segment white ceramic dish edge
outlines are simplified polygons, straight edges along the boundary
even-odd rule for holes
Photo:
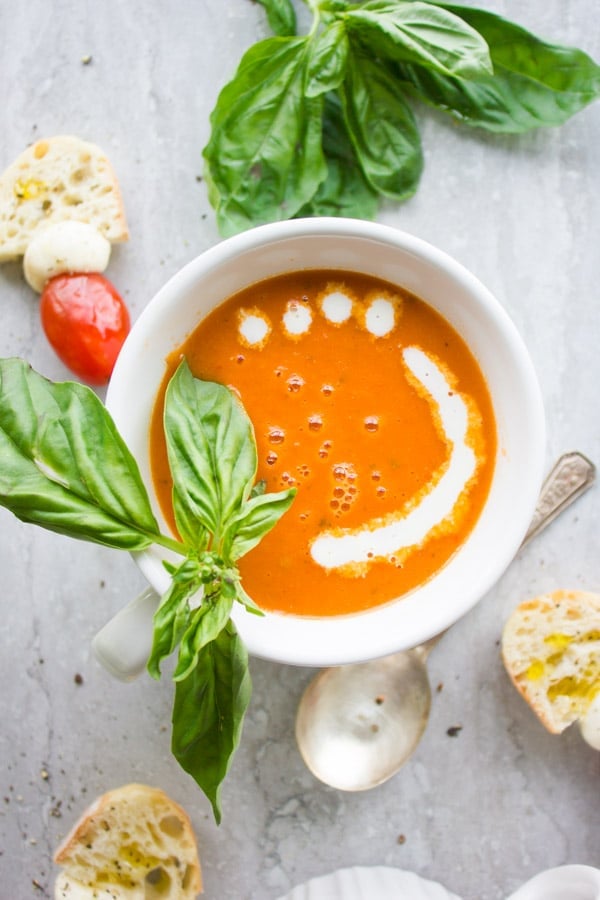
[[[356,867],[341,869],[323,876],[317,877],[301,885],[297,886],[278,900],[400,900],[461,900],[458,896],[446,890],[441,884],[422,878],[413,872],[382,866],[373,867]]]
[[[450,892],[441,884],[424,878],[412,872],[383,866],[344,868],[312,879],[295,887],[277,900],[400,900],[461,900],[456,894]],[[580,865],[564,865],[540,872],[521,886],[506,900],[600,900],[600,870],[592,866]]]

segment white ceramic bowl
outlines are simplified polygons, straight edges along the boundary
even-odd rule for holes
[[[316,218],[265,225],[223,241],[188,264],[157,293],[137,320],[121,352],[109,386],[106,403],[137,461],[148,487],[151,483],[148,453],[148,424],[157,389],[165,372],[165,356],[176,348],[209,310],[243,287],[278,273],[310,268],[351,270],[372,274],[408,289],[440,312],[464,338],[478,361],[491,392],[498,430],[498,454],[489,498],[477,524],[467,541],[443,568],[424,585],[395,602],[365,612],[333,618],[306,618],[270,613],[263,617],[251,616],[237,603],[234,620],[251,654],[289,664],[320,666],[363,661],[417,645],[453,624],[477,603],[503,573],[520,545],[533,514],[542,479],[545,438],[543,408],[535,373],[523,342],[501,305],[471,273],[443,252],[417,238],[387,226],[356,220]],[[152,586],[161,594],[169,583],[161,561],[164,552],[157,548],[137,555],[137,562]],[[163,520],[156,504],[157,519]]]

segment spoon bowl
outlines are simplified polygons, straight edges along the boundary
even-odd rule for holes
[[[427,725],[431,702],[431,690],[425,662],[430,651],[443,636],[443,632],[416,648],[366,662],[322,670],[309,684],[299,704],[296,721],[296,738],[300,752],[309,770],[322,782],[340,790],[363,791],[380,785],[391,777],[404,765],[418,745]],[[543,484],[532,522],[521,547],[538,534],[593,483],[595,475],[594,465],[581,454],[574,452],[560,457]]]
[[[416,747],[426,727],[431,704],[431,691],[422,648],[416,648],[366,663],[322,670],[309,685],[299,707],[296,723],[296,735],[308,768],[321,780],[338,789],[348,791],[362,791],[384,782],[396,768],[399,760],[408,758]]]

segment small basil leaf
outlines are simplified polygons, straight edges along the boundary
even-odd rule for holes
[[[472,27],[460,17],[436,5],[418,0],[370,0],[361,6],[347,12],[344,17],[351,41],[357,40],[378,55],[391,59],[419,64],[447,75],[453,75],[465,78],[478,78],[493,71],[488,48],[484,38]]]
[[[245,608],[251,614],[259,616],[264,616],[264,612],[247,593],[240,583],[238,581],[237,588],[237,599]]]
[[[370,185],[377,191],[388,196],[401,200],[411,196],[417,188],[423,166],[423,162],[419,132],[410,108],[398,90],[396,82],[386,66],[381,61],[375,62],[355,52],[349,60],[346,79],[343,86],[343,107],[346,126],[363,172]]]
[[[185,631],[188,627],[191,614],[189,600],[201,587],[199,580],[186,581],[174,579],[168,590],[163,596],[153,619],[153,642],[151,652],[147,664],[147,669],[150,675],[157,680],[160,676],[160,666],[163,660],[173,652]]]
[[[217,823],[221,821],[221,806],[220,801],[221,785],[226,775],[239,742],[245,713],[250,699],[251,689],[247,652],[231,620],[214,640],[203,648],[199,655],[197,665],[187,678],[176,683],[173,711],[172,751],[179,763],[195,780],[210,800]]]
[[[229,389],[221,385],[194,378],[184,360],[168,385],[165,401],[165,429],[170,467],[173,475],[173,503],[178,531],[187,544],[204,543],[206,532],[211,533],[217,546],[230,519],[249,496],[257,468],[256,449],[252,425],[239,401]]]
[[[248,501],[231,523],[230,528],[231,537],[228,538],[230,559],[236,560],[243,556],[258,544],[264,535],[270,531],[289,508],[297,491],[293,488],[281,492],[258,495]]]
[[[309,38],[299,38],[272,38],[259,42],[246,52],[232,81],[222,89],[211,117],[211,136],[203,152],[209,198],[216,211],[220,231],[225,237],[254,225],[293,217],[312,196],[327,174],[321,144],[322,97],[308,97],[304,94]]]
[[[292,36],[296,34],[296,17],[294,8],[290,0],[257,0],[265,8],[269,24],[275,35],[282,36]]]
[[[256,481],[252,488],[250,495],[252,497],[261,495],[265,493],[266,489],[266,481],[263,479],[259,479],[261,480]]]
[[[205,646],[217,638],[219,634],[228,622],[233,602],[232,598],[226,598],[221,594],[216,597],[205,598],[200,606],[189,617],[186,630],[181,639],[177,665],[173,675],[174,681],[180,681],[188,677],[197,664],[199,655]]]
[[[196,558],[187,558],[177,566],[171,566],[170,571],[171,576],[174,581],[182,584],[197,580],[199,575],[201,566],[199,560]]]
[[[418,66],[399,66],[399,75],[424,102],[448,112],[465,123],[498,133],[519,133],[539,127],[560,125],[600,95],[600,67],[586,54],[576,49],[545,43],[521,27],[484,11],[449,4],[448,8],[478,29],[488,42],[494,66],[494,76],[471,82],[455,78],[447,78]]]
[[[317,7],[324,20],[329,20],[330,17],[334,17],[341,12],[345,12],[349,8],[353,8],[356,4],[351,0],[317,0]]]
[[[307,81],[305,92],[306,97],[315,97],[334,89],[338,87],[344,78],[349,49],[348,39],[343,21],[337,20],[317,34],[309,44],[310,52],[307,69]]]
[[[319,187],[309,203],[299,211],[299,216],[342,216],[354,218],[374,219],[378,208],[378,194],[368,183],[359,165],[349,136],[344,121],[339,97],[337,93],[332,92],[326,95],[323,122],[323,148],[327,164],[327,178]]]
[[[137,464],[119,434],[106,409],[92,390],[75,382],[55,384],[38,374],[21,359],[0,359],[0,502],[23,521],[39,525],[53,531],[119,549],[141,550],[153,543],[160,535]]]

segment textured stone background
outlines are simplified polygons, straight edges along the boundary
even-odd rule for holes
[[[559,586],[599,590],[597,487],[515,560],[509,571],[477,608],[447,634],[430,659],[431,684],[438,685],[428,731],[410,763],[389,784],[365,794],[347,795],[323,787],[306,770],[294,746],[294,710],[311,672],[253,660],[254,695],[242,743],[223,793],[224,823],[217,829],[202,795],[171,758],[169,749],[170,685],[143,678],[128,686],[112,681],[89,654],[94,632],[144,583],[130,557],[26,527],[0,509],[0,793],[0,895],[11,900],[52,895],[52,850],[86,804],[99,792],[134,779],[163,786],[188,807],[199,835],[208,900],[271,900],[305,879],[343,866],[383,864],[408,869],[441,882],[466,900],[499,900],[537,871],[565,863],[600,864],[600,755],[585,745],[574,728],[558,738],[548,735],[510,685],[499,660],[498,641],[503,621],[519,600]],[[26,0],[16,3],[0,0],[0,87],[0,169],[33,140],[50,134],[75,133],[103,146],[121,179],[132,236],[130,243],[114,251],[108,275],[123,292],[135,319],[154,293],[181,265],[220,239],[199,173],[211,107],[246,47],[268,33],[262,7],[247,0],[144,0]],[[579,448],[600,464],[599,184],[600,103],[560,128],[515,138],[482,136],[453,126],[437,114],[419,109],[427,165],[418,194],[402,207],[389,204],[378,217],[439,245],[473,270],[503,302],[527,342],[541,381],[548,417],[547,465],[564,450]],[[18,263],[0,269],[0,350],[3,356],[21,355],[53,380],[69,377],[46,343],[38,321],[37,299],[24,283]],[[600,61],[597,0],[489,0],[487,6],[550,40],[579,46]],[[452,739],[446,729],[458,725],[463,729]]]

